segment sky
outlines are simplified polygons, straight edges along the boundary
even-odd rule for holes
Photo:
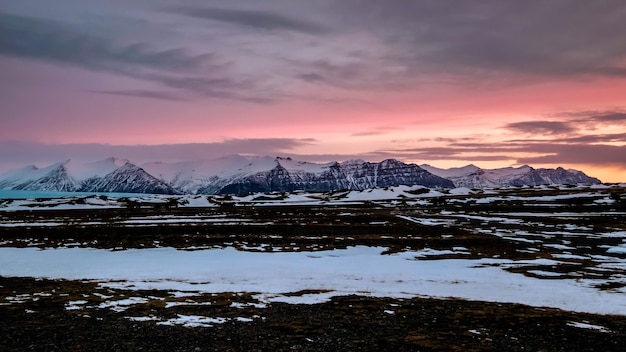
[[[278,0],[110,0],[24,0],[0,2],[0,172],[30,164],[41,166],[68,159],[99,160],[113,155],[136,162],[197,160],[232,154],[292,157],[313,162],[340,161],[358,158],[375,162],[389,158],[447,168],[474,164],[484,168],[519,166],[576,168],[607,182],[626,181],[626,4],[623,0],[586,1],[572,0],[462,0],[316,0],[300,1]]]

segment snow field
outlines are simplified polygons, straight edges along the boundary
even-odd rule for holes
[[[626,300],[622,291],[601,291],[592,286],[598,281],[589,279],[558,279],[544,280],[507,272],[502,268],[514,266],[546,264],[546,260],[516,261],[497,259],[458,259],[416,260],[423,255],[420,251],[410,251],[381,256],[387,248],[358,246],[344,249],[312,252],[279,252],[267,253],[238,251],[233,248],[187,251],[170,248],[135,249],[117,251],[83,248],[38,249],[34,248],[0,248],[0,275],[8,276],[39,277],[55,279],[86,279],[98,281],[104,286],[131,290],[144,289],[155,289],[171,291],[209,293],[232,292],[254,292],[262,302],[315,303],[325,301],[333,296],[354,294],[381,297],[407,298],[421,296],[518,303],[539,307],[550,307],[579,312],[626,315]],[[295,296],[285,295],[305,290],[321,292]],[[134,302],[102,303],[107,307],[123,306]]]

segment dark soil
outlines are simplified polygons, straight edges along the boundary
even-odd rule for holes
[[[307,305],[274,303],[264,308],[230,308],[231,299],[242,300],[236,293],[231,297],[207,297],[213,304],[193,307],[181,306],[168,308],[152,303],[133,306],[126,311],[118,313],[108,309],[66,310],[66,302],[92,294],[96,284],[71,281],[38,280],[25,278],[0,278],[0,296],[8,297],[25,292],[57,292],[26,303],[0,306],[0,350],[6,351],[484,351],[622,351],[626,343],[626,321],[625,317],[582,314],[510,304],[417,298],[404,300],[355,296],[337,297],[326,303]],[[227,317],[260,316],[249,322],[240,322],[235,319],[208,327],[163,326],[150,321],[144,322],[131,321],[124,317],[147,315],[168,316],[180,314]],[[606,332],[569,326],[570,322],[583,322],[604,327]],[[159,296],[159,291],[150,293]]]

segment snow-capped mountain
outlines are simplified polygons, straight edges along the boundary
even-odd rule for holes
[[[596,178],[590,177],[580,171],[571,169],[567,170],[560,167],[553,169],[535,169],[527,165],[522,166],[517,168],[511,167],[495,169],[482,169],[474,165],[469,165],[459,168],[441,169],[425,164],[421,165],[421,167],[426,170],[435,175],[446,178],[452,181],[456,187],[479,188],[491,188],[507,186],[533,186],[555,184],[597,184],[602,182]]]
[[[357,160],[340,163],[334,162],[320,164],[293,160],[289,158],[247,158],[237,155],[204,161],[168,164],[164,163],[152,163],[141,165],[145,170],[177,189],[185,193],[213,194],[218,193],[242,193],[272,191],[282,191],[305,190],[309,191],[350,190],[360,190],[368,188],[402,185],[420,185],[445,188],[454,187],[450,181],[431,174],[414,164],[407,164],[391,159],[378,163],[373,163]]]
[[[80,187],[80,183],[69,175],[65,166],[70,160],[58,163],[42,168],[38,168],[32,165],[5,173],[0,176],[0,189],[27,190],[54,191],[77,191]]]
[[[90,192],[94,191],[99,192],[134,193],[171,194],[178,194],[179,192],[167,184],[149,174],[141,168],[129,162],[107,174],[103,177],[93,177],[84,181],[80,190],[86,192]]]
[[[453,184],[449,180],[433,175],[414,164],[407,164],[391,159],[376,163],[360,161],[352,161],[341,163],[335,162],[324,164],[318,164],[295,161],[289,158],[275,158],[276,166],[268,171],[260,172],[232,183],[222,189],[219,193],[243,193],[265,191],[285,191],[302,190],[311,191],[352,190],[403,185],[422,185],[428,187],[452,188]]]
[[[93,192],[116,192],[139,193],[168,194],[179,194],[176,190],[126,160],[110,158],[92,163],[82,164],[68,160],[43,168],[38,168],[32,165],[24,168],[8,172],[0,175],[0,189],[74,192],[78,191]]]
[[[239,155],[230,155],[222,157],[208,160],[167,163],[157,162],[142,164],[141,167],[149,173],[159,179],[185,194],[216,194],[224,187],[232,183],[238,182],[245,178],[260,172],[269,170],[276,166],[275,159],[269,157],[249,159]]]
[[[231,155],[225,157],[202,161],[169,163],[155,162],[138,166],[127,160],[111,158],[91,163],[79,163],[69,160],[41,168],[30,166],[0,174],[0,189],[51,191],[68,191],[179,194],[207,194],[305,190],[311,191],[355,190],[404,185],[420,185],[433,188],[446,188],[461,187],[476,188],[552,184],[595,184],[601,182],[577,170],[553,169],[535,169],[526,165],[518,168],[482,169],[472,164],[461,168],[441,169],[428,165],[407,164],[391,158],[380,162],[368,162],[361,160],[351,160],[343,162],[314,163],[282,158],[261,157],[249,158],[238,155]]]

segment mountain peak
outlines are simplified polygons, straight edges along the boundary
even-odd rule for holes
[[[366,163],[366,161],[362,159],[349,159],[339,164],[351,165],[349,164],[362,164]]]
[[[119,167],[131,162],[129,160],[115,157],[110,157],[101,161],[103,162],[107,162],[115,165]]]
[[[470,165],[460,168],[440,169],[427,165],[422,165],[422,167],[434,174],[449,179],[454,183],[456,187],[481,188],[494,188],[506,186],[520,186],[527,185],[534,186],[546,184],[576,184],[580,183],[591,184],[601,183],[598,179],[592,178],[577,170],[564,170],[561,166],[554,169],[535,169],[528,165],[524,165],[517,167],[508,167],[496,169],[481,169],[474,165]]]

